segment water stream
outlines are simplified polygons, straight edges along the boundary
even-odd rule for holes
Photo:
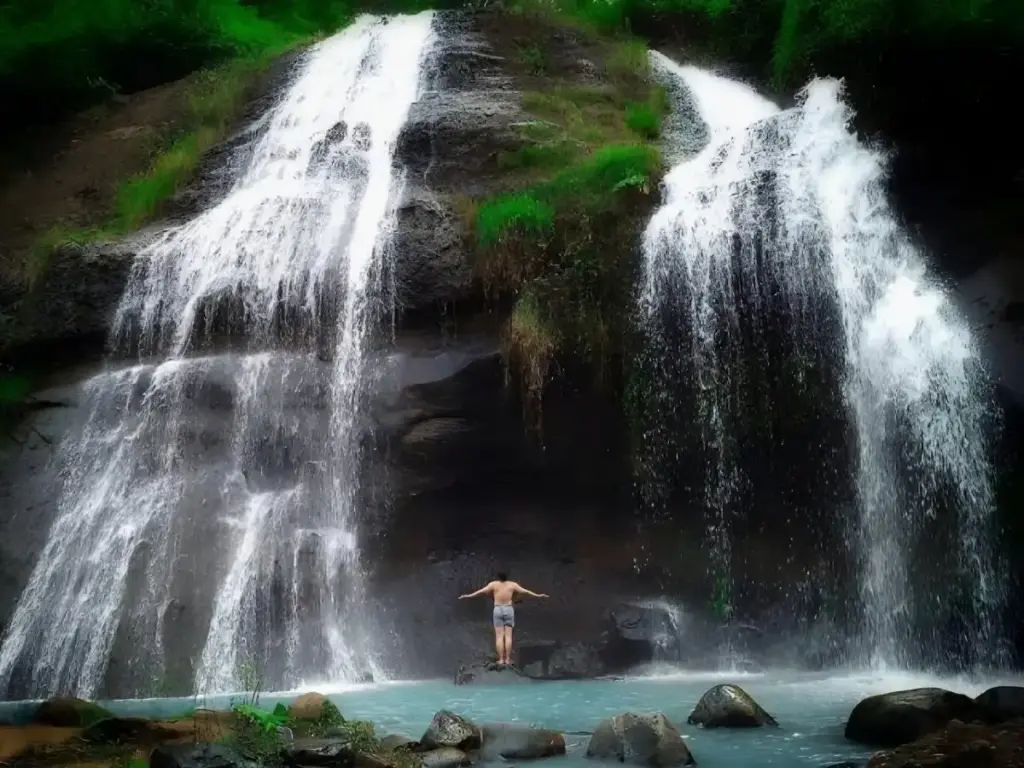
[[[692,66],[680,66],[655,52],[655,68],[684,87],[706,129],[703,146],[673,167],[664,181],[665,202],[650,222],[644,238],[645,274],[641,304],[660,354],[682,360],[695,395],[696,418],[704,447],[703,503],[714,579],[728,592],[733,522],[744,514],[743,501],[758,500],[748,447],[765,437],[747,429],[761,411],[786,418],[790,403],[822,397],[805,383],[822,370],[835,372],[855,445],[848,470],[857,499],[844,537],[858,571],[862,662],[902,667],[926,662],[920,650],[926,633],[957,625],[978,664],[998,662],[998,615],[1003,595],[994,545],[992,478],[986,436],[991,417],[985,379],[970,331],[939,283],[927,274],[924,258],[899,226],[885,199],[885,155],[857,141],[838,81],[815,79],[801,92],[797,106],[784,111],[743,84]],[[954,563],[937,565],[938,574],[918,575],[928,539],[938,537],[936,519],[952,520]],[[663,331],[666,307],[684,320],[683,349]],[[823,447],[802,474],[827,473],[838,460]],[[780,393],[776,382],[783,375],[793,393]]]

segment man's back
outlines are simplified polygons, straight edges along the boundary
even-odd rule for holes
[[[516,592],[521,589],[515,581],[493,581],[488,585],[493,596],[495,605],[510,605]]]

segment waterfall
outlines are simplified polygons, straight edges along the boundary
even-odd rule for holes
[[[754,474],[760,448],[777,441],[778,420],[810,421],[803,437],[820,442],[807,454],[814,463],[799,468],[809,484],[837,470],[847,474],[854,498],[844,539],[856,567],[863,636],[857,661],[902,666],[925,662],[921,639],[946,619],[959,627],[980,662],[996,660],[998,614],[1003,597],[993,537],[993,493],[986,432],[991,416],[984,374],[968,328],[889,209],[885,193],[885,157],[856,140],[838,81],[816,78],[800,93],[797,106],[783,111],[744,85],[691,66],[680,66],[655,52],[655,69],[684,89],[704,128],[703,146],[670,169],[664,183],[665,199],[644,236],[645,278],[639,301],[662,374],[674,363],[692,392],[703,467],[702,486],[713,580],[731,581],[731,534],[746,505],[759,503]],[[847,462],[826,446],[850,441],[823,439],[831,375],[855,446]],[[950,520],[958,543],[953,578],[928,558],[928,541],[937,535],[936,519]],[[833,518],[846,513],[838,501],[819,501]],[[915,563],[926,562],[933,575],[920,575]]]
[[[137,690],[159,675],[184,674],[199,692],[241,691],[256,674],[263,684],[287,688],[313,676],[338,681],[383,675],[365,599],[365,572],[359,556],[361,512],[367,502],[362,476],[363,393],[370,375],[366,356],[378,319],[386,310],[389,243],[404,176],[395,163],[396,141],[419,91],[425,54],[432,42],[433,15],[428,12],[406,17],[361,16],[345,30],[313,47],[278,103],[252,128],[260,133],[249,150],[235,157],[234,184],[222,200],[184,224],[170,228],[138,255],[111,334],[114,352],[137,351],[141,364],[102,372],[84,386],[89,419],[60,449],[64,481],[56,521],[0,648],[0,691],[36,697],[68,692],[87,697],[102,691],[116,644],[121,643]],[[170,669],[165,661],[168,644],[186,645],[191,634],[199,652],[187,667]]]

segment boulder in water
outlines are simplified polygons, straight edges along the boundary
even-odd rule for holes
[[[417,742],[404,735],[398,734],[387,734],[379,740],[380,747],[385,751],[406,750],[412,750],[417,746]]]
[[[288,707],[288,714],[291,719],[302,720],[318,720],[323,717],[325,705],[331,705],[326,696],[315,692],[310,692],[301,695]]]
[[[97,721],[112,717],[111,713],[95,703],[72,697],[57,697],[42,702],[33,714],[32,723],[57,727],[86,727]]]
[[[248,760],[229,746],[218,744],[175,744],[159,746],[152,751],[149,758],[149,768],[257,768],[257,764]]]
[[[845,728],[845,737],[852,741],[872,746],[893,747],[909,743],[944,727],[953,720],[970,721],[986,718],[985,710],[968,696],[937,688],[920,688],[876,695],[864,699],[856,705],[850,715]]]
[[[420,744],[427,749],[436,749],[444,747],[450,747],[462,750],[478,749],[482,743],[482,732],[478,726],[466,718],[447,710],[441,710],[435,714],[425,733],[420,740]]]
[[[975,698],[975,702],[985,709],[991,721],[1001,721],[1024,718],[1024,687],[1012,686],[997,686],[987,690]]]
[[[735,728],[770,726],[778,727],[776,720],[766,711],[744,690],[738,686],[727,684],[715,686],[705,692],[690,715],[687,722],[692,725],[700,725],[706,728],[716,728],[720,727]]]
[[[616,760],[630,764],[663,768],[670,766],[691,765],[696,763],[685,744],[679,731],[663,713],[640,714],[622,713],[600,723],[592,736],[586,752],[586,757],[604,760]]]
[[[459,749],[451,747],[443,747],[426,752],[421,755],[424,768],[455,768],[458,766],[467,766],[471,764],[471,760],[467,754]]]
[[[566,750],[565,740],[561,732],[540,728],[510,724],[489,724],[482,727],[482,753],[485,759],[503,758],[507,760],[524,759],[535,759],[565,754]]]
[[[519,684],[532,682],[531,678],[526,675],[514,665],[499,665],[492,663],[486,664],[476,664],[460,667],[455,676],[455,685],[471,685],[475,684],[492,685]]]

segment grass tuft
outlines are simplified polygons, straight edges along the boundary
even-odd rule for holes
[[[538,402],[549,377],[553,359],[558,347],[558,328],[545,313],[541,301],[533,292],[527,291],[520,296],[510,316],[504,338],[504,353],[507,369],[515,368],[520,371],[524,388],[528,395],[525,402],[529,404]]]
[[[633,131],[644,138],[651,140],[658,138],[661,132],[661,116],[647,104],[630,104],[626,110],[626,124]]]

